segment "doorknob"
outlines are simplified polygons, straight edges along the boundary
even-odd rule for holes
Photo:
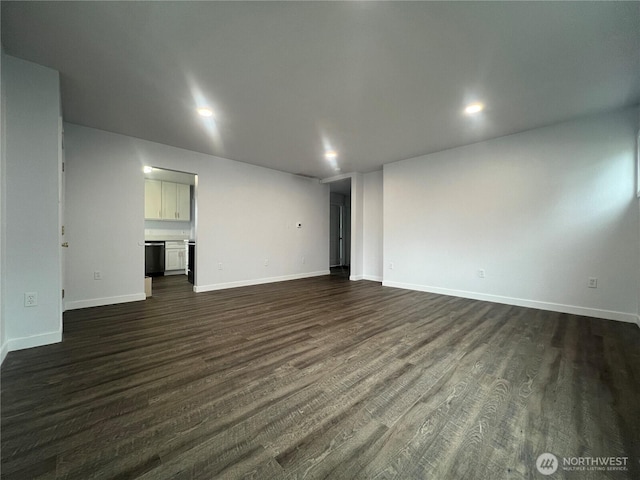
[[[68,248],[69,246],[68,242],[65,242],[60,245],[63,247]]]

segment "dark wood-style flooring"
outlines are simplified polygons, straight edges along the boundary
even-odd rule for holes
[[[147,301],[66,312],[63,343],[10,353],[2,366],[1,417],[2,478],[31,479],[189,479],[193,478],[310,479],[442,479],[640,478],[640,330],[636,325],[383,287],[370,281],[350,282],[337,275],[199,294],[194,294],[182,276],[154,280],[154,297]],[[546,451],[559,457],[596,456],[629,457],[627,471],[559,471],[545,478],[535,470],[536,457]]]

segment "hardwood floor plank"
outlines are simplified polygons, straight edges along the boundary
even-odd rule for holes
[[[351,282],[337,275],[196,294],[181,276],[154,279],[154,297],[146,301],[65,312],[63,343],[10,353],[1,368],[1,475],[3,479],[214,478],[292,479],[305,478],[411,479],[415,478],[538,479],[535,462],[539,454],[550,451],[558,456],[629,456],[628,470],[612,472],[560,472],[558,478],[640,479],[640,418],[637,405],[640,392],[640,330],[635,325],[385,287],[372,282]]]

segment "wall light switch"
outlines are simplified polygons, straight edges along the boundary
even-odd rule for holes
[[[588,288],[597,288],[597,278],[595,277],[589,277],[588,280]]]

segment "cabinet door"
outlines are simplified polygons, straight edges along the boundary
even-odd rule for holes
[[[145,219],[162,219],[162,182],[158,180],[145,179]]]
[[[171,249],[167,249],[165,252],[165,271],[178,270],[183,268],[180,265],[180,252],[183,250]]]
[[[176,199],[177,207],[177,219],[181,221],[190,221],[190,208],[191,204],[190,197],[190,185],[180,184],[176,184],[177,196],[177,201]]]
[[[162,220],[177,220],[177,193],[176,195],[177,189],[176,190],[177,184],[170,182],[162,182]]]
[[[184,270],[186,269],[186,251],[187,250],[183,249],[179,251],[179,269]]]

